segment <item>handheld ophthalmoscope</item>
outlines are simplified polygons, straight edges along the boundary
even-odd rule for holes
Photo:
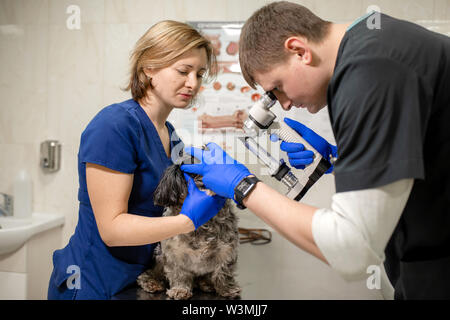
[[[277,116],[269,109],[277,102],[277,98],[272,92],[268,91],[255,103],[249,111],[249,118],[244,122],[245,137],[240,138],[248,150],[255,154],[269,169],[270,175],[280,181],[288,187],[287,197],[299,201],[316,181],[330,168],[331,164],[304,139],[293,129],[283,122],[274,121]],[[306,182],[303,186],[299,180],[292,172],[290,167],[282,160],[276,159],[252,138],[252,135],[259,135],[266,130],[269,130],[270,134],[275,134],[283,140],[287,142],[301,143],[305,146],[305,150],[311,150],[314,154],[314,158],[313,162],[305,168],[304,172],[308,176]]]

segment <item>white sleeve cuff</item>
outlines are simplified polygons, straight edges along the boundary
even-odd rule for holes
[[[340,274],[346,281],[355,281],[367,278],[367,266],[372,265],[378,265],[383,262],[384,256],[378,256],[371,248],[367,241],[352,223],[344,218],[340,214],[329,209],[318,209],[313,217],[312,226],[313,236],[317,246],[325,257],[332,268]]]
[[[379,266],[385,260],[384,250],[399,220],[413,185],[414,179],[403,179],[379,188],[338,193],[333,196],[331,209],[318,209],[313,216],[312,225],[312,233],[316,244],[332,268],[338,272],[345,280],[350,281],[359,280],[367,278],[367,268],[372,265]]]

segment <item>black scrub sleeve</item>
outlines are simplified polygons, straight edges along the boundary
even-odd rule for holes
[[[329,107],[332,124],[338,148],[338,159],[335,166],[336,190],[341,192],[379,187],[404,178],[424,178],[423,148],[424,126],[424,116],[421,110],[421,97],[425,94],[419,79],[415,72],[394,61],[387,59],[369,59],[359,58],[336,69],[328,90]]]

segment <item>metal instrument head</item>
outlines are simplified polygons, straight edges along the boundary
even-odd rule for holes
[[[255,136],[259,134],[259,130],[264,130],[268,128],[276,117],[274,113],[269,109],[276,103],[277,99],[276,96],[270,91],[268,91],[255,103],[249,111],[249,115],[248,119],[244,123],[244,131],[250,136]]]

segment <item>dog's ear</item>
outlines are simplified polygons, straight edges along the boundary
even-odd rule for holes
[[[155,205],[167,207],[180,205],[184,200],[187,194],[187,184],[182,171],[180,168],[180,165],[170,165],[165,171],[153,195]]]

